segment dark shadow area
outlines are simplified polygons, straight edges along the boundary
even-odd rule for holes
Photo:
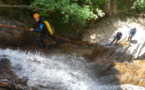
[[[101,45],[97,47],[97,45],[93,53],[94,57],[94,61],[93,62],[91,62],[95,64],[94,68],[96,69],[96,75],[98,78],[99,83],[101,83],[101,85],[106,85],[104,86],[109,85],[109,86],[112,85],[118,85],[127,84],[131,84],[137,81],[139,82],[139,80],[134,80],[134,79],[132,76],[131,79],[133,81],[126,81],[128,80],[128,76],[124,76],[123,78],[121,75],[126,73],[128,71],[127,69],[133,68],[127,65],[133,65],[131,64],[134,60],[134,59],[133,55],[132,55],[127,52],[128,50],[131,46],[129,43],[128,44],[124,44],[122,43],[128,43],[126,42],[125,41],[118,44],[116,46],[114,42],[112,45],[105,46],[107,45],[101,46]],[[134,43],[132,44],[137,44],[138,41],[136,40],[132,40],[131,44]],[[141,60],[144,59],[145,59],[145,55],[143,55]],[[120,89],[117,88],[116,90],[122,90],[121,86]],[[135,83],[137,84],[132,84],[135,85],[139,85],[139,83]],[[138,51],[134,51],[135,54]],[[134,74],[130,72],[129,72],[127,73]],[[122,77],[116,77],[118,76],[118,75]],[[109,90],[108,88],[107,90]],[[119,66],[116,66],[117,65]],[[121,81],[122,80],[124,81]]]
[[[98,84],[97,82],[98,88],[98,90],[123,90],[120,85],[120,81],[118,77],[116,77],[118,73],[121,73],[115,68],[113,67],[115,66],[114,59],[110,59],[112,58],[110,57],[115,55],[114,49],[115,50],[122,45],[115,45],[113,44],[109,46],[105,47],[101,45],[97,44],[95,45],[97,46],[91,46],[96,48],[94,50],[92,54],[93,55],[88,56],[90,55],[87,56],[87,55],[84,56],[89,64],[90,66],[91,64],[91,71],[92,69],[95,73],[96,77]],[[109,47],[111,48],[108,48]]]
[[[135,44],[139,43],[138,42],[137,40],[131,40],[130,43]]]

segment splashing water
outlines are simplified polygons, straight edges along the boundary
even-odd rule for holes
[[[36,88],[42,87],[49,88],[54,87],[52,88],[60,89],[65,90],[63,89],[72,90],[92,90],[92,86],[94,82],[89,78],[89,68],[88,68],[86,63],[82,57],[80,57],[76,58],[74,54],[70,55],[64,55],[44,56],[39,53],[34,54],[32,53],[26,52],[28,53],[17,50],[15,51],[7,49],[8,50],[1,50],[0,55],[2,56],[0,57],[5,57],[12,61],[11,62],[11,63],[17,75],[21,77],[27,76],[29,78],[28,85],[32,87],[38,87]]]
[[[23,77],[25,76],[29,78],[28,82],[28,86],[36,88],[36,90],[80,90],[116,90],[130,88],[126,90],[132,89],[130,90],[141,90],[145,89],[145,88],[141,87],[134,86],[128,85],[121,85],[111,86],[99,85],[97,82],[97,77],[96,79],[92,70],[91,70],[89,65],[85,60],[84,58],[80,57],[76,57],[76,54],[71,54],[51,55],[45,56],[39,53],[33,53],[16,50],[4,49],[6,50],[0,50],[0,58],[6,58],[10,60],[13,68],[13,70],[19,77]]]

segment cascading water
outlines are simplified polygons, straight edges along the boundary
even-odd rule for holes
[[[39,53],[33,53],[16,50],[4,49],[6,50],[0,50],[0,59],[2,58],[6,58],[10,60],[11,61],[11,65],[13,69],[14,72],[20,77],[28,77],[28,86],[35,88],[34,90],[119,90],[124,88],[126,90],[127,87],[127,90],[131,89],[132,90],[141,90],[145,89],[145,88],[141,87],[134,86],[128,85],[113,85],[115,86],[109,85],[99,85],[98,81],[97,83],[97,78],[95,78],[94,72],[92,69],[90,64],[86,62],[84,58],[82,57],[77,57],[76,54],[67,54],[55,55],[51,55],[45,56]],[[29,90],[33,90],[31,87],[31,89]]]

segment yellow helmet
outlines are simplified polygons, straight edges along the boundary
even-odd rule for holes
[[[33,15],[34,19],[39,18],[41,16],[37,13],[36,13]]]

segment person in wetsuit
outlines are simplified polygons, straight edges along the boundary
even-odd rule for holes
[[[113,40],[110,44],[110,45],[115,41],[116,41],[115,45],[117,45],[118,41],[122,38],[122,32],[118,31],[120,32],[116,32],[118,33],[115,35]]]
[[[135,27],[131,29],[130,28],[128,39],[127,41],[131,42],[129,41],[131,41],[133,36],[135,36],[136,32],[136,27]]]
[[[45,42],[43,40],[47,38],[48,38],[49,34],[48,30],[47,29],[40,16],[38,13],[35,13],[33,16],[38,25],[39,28],[38,29],[30,28],[30,31],[33,31],[40,32],[40,35],[36,38],[36,42],[40,49],[38,50],[40,51],[44,51],[42,50],[47,49]]]

